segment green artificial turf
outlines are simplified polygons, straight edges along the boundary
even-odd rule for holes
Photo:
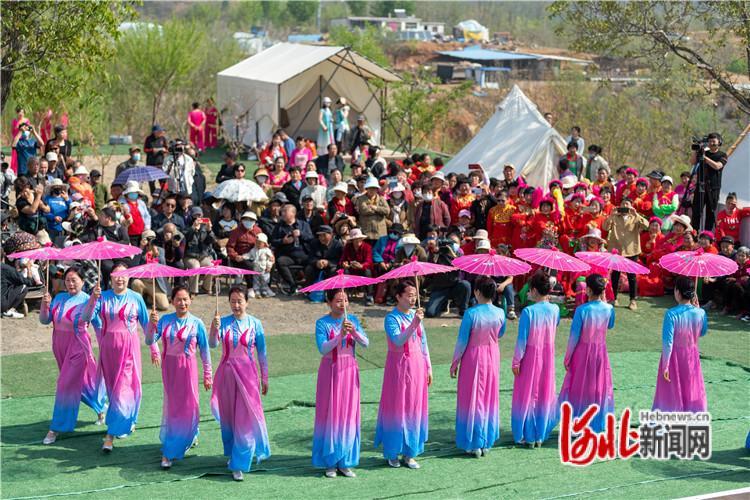
[[[510,408],[512,380],[509,363],[516,337],[516,322],[512,322],[501,344],[501,439],[488,458],[471,459],[454,448],[455,382],[448,377],[448,364],[455,339],[455,329],[431,328],[428,332],[436,380],[430,391],[430,435],[419,471],[389,469],[372,445],[382,377],[385,344],[382,331],[376,330],[380,318],[367,318],[372,347],[359,351],[362,389],[362,457],[357,479],[327,480],[309,464],[314,411],[315,373],[319,359],[310,335],[269,336],[270,392],[264,401],[273,457],[254,468],[241,485],[231,481],[222,452],[219,428],[208,410],[208,394],[201,391],[202,418],[200,444],[168,472],[160,471],[158,429],[161,416],[162,391],[158,369],[144,366],[144,393],[138,429],[129,439],[115,441],[115,451],[106,457],[99,450],[104,429],[93,425],[94,414],[82,406],[77,432],[65,435],[52,447],[39,444],[49,425],[57,369],[50,354],[15,355],[2,357],[2,463],[2,498],[75,495],[79,497],[154,498],[260,497],[265,498],[389,498],[405,496],[417,498],[552,498],[569,496],[611,498],[660,498],[692,495],[743,487],[750,483],[750,456],[743,446],[750,424],[750,331],[741,323],[712,317],[710,334],[701,340],[704,374],[713,421],[713,458],[709,461],[656,461],[635,459],[596,463],[583,469],[560,465],[557,447],[557,430],[541,450],[513,448],[510,436]],[[652,406],[660,344],[660,322],[666,301],[642,301],[637,315],[619,308],[618,325],[609,338],[617,413],[627,406],[635,411]],[[558,332],[558,388],[563,376],[561,361],[570,321],[564,319]]]

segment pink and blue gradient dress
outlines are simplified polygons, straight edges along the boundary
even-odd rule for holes
[[[254,455],[258,463],[271,456],[266,424],[259,387],[261,379],[266,385],[268,381],[268,368],[264,332],[261,322],[253,316],[246,315],[239,319],[231,315],[222,318],[218,330],[212,325],[210,340],[212,347],[221,340],[222,348],[222,357],[215,374],[211,404],[212,412],[220,424],[225,457],[229,457],[228,468],[233,471],[239,470],[249,473]],[[256,358],[260,369],[260,380],[256,364]]]
[[[142,296],[128,289],[122,294],[117,294],[110,290],[104,291],[92,309],[84,311],[84,319],[97,318],[100,325],[96,330],[99,347],[99,368],[104,379],[109,405],[106,416],[107,433],[116,436],[123,436],[131,433],[137,421],[142,392],[141,384],[142,376],[142,368],[140,344],[138,329],[139,323],[145,334],[149,322],[148,311]],[[158,355],[159,351],[156,344],[151,344],[151,352]]]
[[[163,411],[160,435],[162,446],[162,454],[169,460],[182,459],[198,435],[198,427],[200,415],[199,400],[198,377],[195,355],[199,349],[203,367],[203,381],[210,381],[212,376],[211,362],[207,336],[204,324],[200,319],[189,313],[184,318],[178,318],[174,312],[161,317],[155,328],[151,322],[145,341],[150,345],[162,338],[162,372],[164,392]]]
[[[93,355],[91,340],[88,330],[89,322],[82,317],[89,300],[89,295],[83,292],[73,295],[63,292],[55,296],[50,305],[42,308],[40,312],[40,322],[46,325],[53,322],[52,348],[60,372],[57,383],[53,413],[50,429],[55,432],[72,432],[75,427],[81,402],[92,408],[97,415],[103,412],[106,406],[106,395],[104,382],[97,372],[97,364]],[[100,327],[99,318],[93,318],[92,323],[95,328]]]
[[[519,332],[512,364],[512,368],[520,368],[520,372],[514,381],[511,415],[511,424],[514,441],[518,443],[540,443],[545,441],[557,423],[559,416],[555,375],[555,336],[560,317],[558,305],[543,301],[524,308],[519,319]]]
[[[384,457],[388,460],[395,460],[400,455],[413,458],[418,456],[424,452],[424,444],[428,438],[428,376],[432,371],[426,335],[422,323],[414,327],[410,327],[415,316],[414,310],[407,313],[395,309],[386,316],[384,323],[388,347],[374,442],[375,448],[382,444]]]
[[[315,336],[318,349],[322,356],[318,372],[312,454],[312,464],[318,468],[344,468],[355,467],[359,464],[360,446],[360,386],[358,366],[355,355],[355,343],[367,347],[369,341],[356,317],[348,314],[347,318],[354,326],[358,335],[349,334],[338,340],[334,337],[341,331],[343,319],[334,319],[329,314],[317,320]]]
[[[581,416],[591,404],[597,404],[600,408],[589,425],[596,433],[605,431],[607,414],[614,414],[614,405],[612,376],[606,343],[607,330],[615,327],[615,311],[612,305],[598,300],[583,304],[576,309],[573,319],[564,363],[567,369],[559,397],[560,404],[566,401],[572,405],[574,418]]]
[[[706,335],[708,328],[707,316],[704,310],[688,304],[682,304],[667,310],[663,321],[662,338],[663,347],[659,365],[653,409],[668,412],[706,412],[707,402],[698,346],[699,337]],[[664,379],[663,372],[669,367],[669,383]]]
[[[499,437],[499,377],[500,355],[498,339],[504,335],[506,324],[504,310],[491,304],[479,304],[467,310],[463,316],[453,356],[452,367],[460,366],[458,378],[456,414],[456,444],[458,448],[468,451],[491,448]]]

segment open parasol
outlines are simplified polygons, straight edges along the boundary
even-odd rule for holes
[[[185,274],[183,276],[208,275],[214,276],[233,275],[255,275],[260,274],[255,271],[225,266],[221,265],[221,260],[214,260],[210,266],[204,266],[185,270]],[[216,285],[216,309],[218,313],[218,305],[219,289]]]
[[[240,202],[244,201],[251,202],[264,202],[269,199],[261,187],[255,182],[245,179],[230,179],[219,184],[211,193],[214,198],[226,200],[230,202]]]
[[[696,251],[683,251],[671,253],[660,258],[659,265],[664,269],[672,273],[684,276],[693,277],[718,277],[732,274],[736,272],[738,268],[738,264],[731,259],[720,255],[705,253],[701,249]]]
[[[136,167],[129,168],[121,172],[115,179],[114,183],[124,185],[129,181],[135,181],[139,183],[158,180],[170,177],[162,169],[154,167],[144,166]]]
[[[111,276],[115,277],[122,276],[130,278],[152,279],[152,288],[154,300],[152,301],[154,311],[156,306],[155,293],[156,284],[155,283],[156,278],[171,277],[182,277],[187,276],[187,271],[153,262],[126,269],[113,272]]]
[[[622,273],[643,274],[649,274],[649,269],[642,265],[636,262],[619,255],[614,249],[613,252],[578,252],[574,255],[581,260],[593,266],[597,266],[604,269],[622,272]]]
[[[419,286],[419,276],[456,271],[454,267],[418,261],[417,256],[413,255],[410,262],[406,264],[393,269],[379,277],[380,282],[390,279],[407,278],[414,278],[416,284],[418,307],[421,307],[420,303]]]
[[[541,248],[523,248],[513,251],[516,256],[528,262],[545,268],[554,269],[563,272],[581,272],[590,270],[590,266],[577,258],[564,253],[558,250],[554,250]]]
[[[123,244],[106,240],[105,238],[101,237],[94,241],[80,245],[76,245],[60,250],[57,257],[61,260],[93,260],[97,261],[97,267],[99,271],[99,278],[101,278],[100,261],[112,259],[112,260],[129,258],[142,253],[142,249],[136,246]]]
[[[373,285],[381,282],[381,279],[377,279],[348,274],[344,274],[344,269],[339,269],[335,275],[331,277],[313,284],[307,287],[300,289],[298,293],[307,293],[317,291],[323,291],[337,289],[357,288],[357,287]],[[343,317],[346,318],[346,310]]]
[[[29,250],[16,252],[7,256],[10,258],[17,259],[26,258],[30,259],[51,261],[52,260],[59,260],[60,249],[53,247],[51,243],[48,244],[40,248]],[[46,277],[45,285],[49,287],[49,264],[47,264]]]
[[[459,257],[453,260],[453,265],[467,273],[490,276],[513,276],[525,274],[531,270],[531,266],[525,262],[509,257],[497,255],[495,251],[491,249],[488,254],[475,254]]]

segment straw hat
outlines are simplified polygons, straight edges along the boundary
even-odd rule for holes
[[[318,180],[318,176],[317,172],[310,170],[309,172],[308,170],[305,176],[305,179],[313,179]]]
[[[686,231],[690,232],[694,231],[691,225],[691,220],[689,216],[685,215],[678,215],[672,214],[669,218],[672,222],[672,227],[676,223],[682,224],[686,227]]]
[[[407,244],[413,244],[418,245],[420,244],[420,240],[416,237],[414,233],[407,233],[401,238],[399,243],[402,245]]]
[[[588,233],[581,237],[580,239],[583,243],[586,239],[594,239],[598,240],[601,244],[605,243],[605,240],[601,237],[602,235],[601,230],[595,227],[591,227],[593,228],[590,228]]]
[[[349,239],[366,239],[366,235],[363,234],[360,228],[354,228],[349,231]]]
[[[562,188],[565,189],[570,189],[574,188],[577,183],[577,178],[573,175],[567,175],[560,179],[561,180]]]
[[[46,194],[51,192],[53,188],[58,187],[63,188],[67,186],[62,180],[58,178],[53,178],[45,187]]]
[[[80,165],[80,166],[76,168],[73,175],[84,175],[88,176],[89,175],[89,171],[87,169],[84,165]]]
[[[142,195],[146,194],[140,189],[139,183],[136,181],[127,181],[126,185],[125,186],[125,190],[123,191],[123,195],[127,195],[131,193],[137,193]]]
[[[475,233],[473,237],[474,240],[487,240],[489,239],[488,232],[487,230],[483,229],[478,229]]]
[[[333,188],[334,191],[342,192],[344,193],[348,193],[348,187],[347,183],[343,182],[338,182]]]
[[[268,242],[268,238],[266,234],[264,233],[260,233],[256,236],[256,240],[267,244]]]
[[[489,250],[491,249],[491,245],[489,240],[487,239],[482,239],[477,241],[475,249],[478,250]]]

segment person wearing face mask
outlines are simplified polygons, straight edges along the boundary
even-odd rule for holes
[[[390,225],[399,224],[406,230],[411,229],[411,226],[408,214],[409,210],[409,206],[404,197],[405,187],[398,182],[391,190],[389,195],[388,204],[391,210],[387,218]]]
[[[375,278],[389,271],[393,268],[397,247],[400,239],[404,231],[404,227],[400,223],[395,223],[390,226],[387,235],[383,236],[376,241],[372,251],[373,272]]]
[[[441,200],[434,197],[433,192],[427,184],[420,190],[414,190],[415,201],[413,217],[410,218],[413,223],[414,231],[420,240],[425,238],[426,228],[431,225],[435,225],[442,229],[447,228],[450,224],[451,219],[449,207]]]
[[[27,175],[27,163],[29,158],[35,157],[42,142],[38,134],[31,123],[23,123],[19,126],[19,130],[13,139],[12,148],[16,155],[18,170],[18,176],[22,176]]]
[[[69,201],[66,190],[66,186],[60,179],[53,179],[55,180],[46,186],[46,195],[43,202],[50,207],[50,212],[45,214],[47,221],[47,230],[52,240],[59,236],[62,229],[61,223],[68,218],[69,208]]]
[[[127,231],[131,242],[134,246],[138,246],[139,242],[144,231],[151,229],[151,217],[147,206],[140,196],[145,194],[140,188],[137,181],[127,181],[123,197],[119,201],[123,206],[127,208],[127,218],[129,222]]]
[[[257,224],[257,217],[255,212],[247,211],[242,214],[240,221],[240,225],[230,233],[226,248],[230,266],[248,270],[252,270],[253,263],[249,258],[249,253],[256,244],[257,236],[262,233],[261,229]],[[252,288],[250,278],[248,276],[249,288]]]
[[[117,178],[126,170],[140,166],[144,166],[140,164],[141,160],[141,150],[138,146],[134,146],[129,149],[129,158],[125,161],[119,164],[116,169],[115,176]]]
[[[309,169],[305,175],[305,186],[300,194],[300,199],[303,199],[307,196],[311,197],[314,201],[314,207],[319,211],[325,210],[327,203],[326,196],[327,192],[326,188],[321,185],[320,184],[319,176],[317,172]],[[311,166],[315,164],[311,162]]]

